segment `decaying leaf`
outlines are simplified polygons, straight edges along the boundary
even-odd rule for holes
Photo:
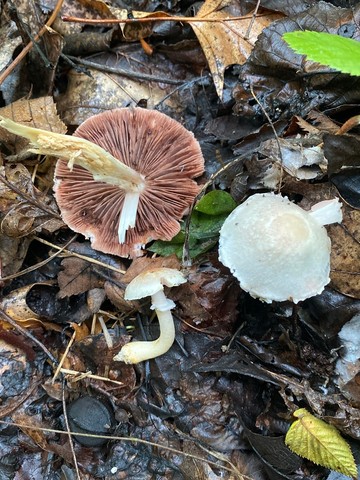
[[[138,104],[145,99],[150,110],[167,98],[166,105],[174,118],[181,107],[178,95],[172,94],[174,86],[165,82],[169,80],[179,84],[193,78],[185,67],[177,66],[158,52],[155,63],[153,58],[146,55],[139,44],[129,43],[118,51],[105,52],[92,56],[91,61],[97,68],[87,67],[91,77],[80,73],[74,69],[69,72],[66,92],[59,97],[57,104],[60,113],[67,124],[78,125],[91,116],[105,110],[109,110]]]
[[[341,225],[332,225],[328,227],[332,242],[331,263],[331,286],[343,294],[356,298],[360,298],[360,239],[359,235],[360,211],[352,209],[343,203],[343,221]]]
[[[62,266],[62,270],[58,276],[58,282],[60,289],[58,296],[60,298],[68,297],[82,293],[94,288],[98,288],[103,286],[104,282],[94,270],[92,264],[79,258],[73,257],[63,259]]]
[[[51,131],[65,134],[67,130],[66,126],[60,119],[57,113],[55,104],[53,98],[49,96],[33,99],[21,99],[12,103],[6,107],[0,108],[0,115],[26,125]],[[1,139],[7,146],[9,149],[10,144],[14,144],[14,148],[17,154],[18,153],[23,150],[28,143],[28,140],[15,136],[4,129],[0,128]]]
[[[240,20],[228,21],[223,20],[232,16],[222,10],[229,4],[229,0],[207,0],[200,9],[194,21],[191,25],[200,43],[207,60],[219,98],[222,99],[224,79],[224,72],[227,67],[233,64],[243,64],[249,56],[259,35],[265,27],[274,21],[282,17],[282,15],[277,13],[270,13],[266,15],[262,15],[252,18],[250,14]],[[215,22],[196,22],[196,18],[203,19],[209,18],[219,20]]]
[[[292,451],[305,458],[315,463],[330,469],[344,474],[354,479],[357,479],[357,468],[350,448],[348,444],[341,436],[336,428],[310,414],[306,409],[302,408],[295,411],[293,415],[298,419],[292,424],[285,437],[285,442]]]

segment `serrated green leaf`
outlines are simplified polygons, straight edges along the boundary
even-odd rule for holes
[[[235,201],[230,194],[224,191],[220,190],[212,190],[201,198],[197,203],[194,208],[197,211],[209,215],[213,215],[228,214],[232,212],[237,205]]]
[[[298,418],[291,426],[286,435],[285,440],[286,445],[296,454],[309,460],[317,464],[341,473],[355,479],[357,478],[357,468],[349,445],[341,436],[338,430],[333,426],[328,424],[309,413],[305,408],[296,410],[293,415]]]
[[[323,32],[305,31],[296,31],[283,34],[283,38],[296,53],[306,55],[309,59],[351,75],[360,76],[360,42],[352,39],[333,34]]]

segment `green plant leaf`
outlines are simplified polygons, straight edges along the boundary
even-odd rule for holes
[[[293,415],[298,419],[292,424],[285,437],[285,443],[294,453],[315,463],[353,478],[357,480],[357,468],[349,445],[341,436],[338,430],[333,426],[328,424],[309,413],[306,409],[302,408],[295,411]]]
[[[201,198],[197,203],[193,209],[197,211],[209,215],[213,215],[228,214],[232,212],[236,206],[236,202],[230,194],[224,191],[220,190],[212,190]]]
[[[197,211],[193,211],[190,222],[189,239],[189,253],[191,258],[195,258],[204,253],[216,245],[221,227],[228,215],[229,214],[212,215],[208,215]],[[147,249],[150,251],[158,254],[162,256],[168,256],[175,253],[179,259],[182,257],[185,234],[184,235],[185,224],[183,223],[181,227],[181,231],[169,242],[157,240]]]
[[[323,32],[305,31],[296,31],[283,34],[283,38],[293,50],[297,53],[306,55],[309,59],[338,70],[343,73],[347,73],[353,75],[360,76],[360,42],[352,39],[333,34]]]

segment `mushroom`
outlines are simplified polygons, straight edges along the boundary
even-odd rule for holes
[[[160,335],[155,341],[137,341],[131,342],[123,346],[119,353],[114,358],[115,361],[122,361],[126,363],[136,364],[142,361],[157,357],[167,352],[171,347],[175,338],[175,329],[171,309],[175,307],[175,303],[166,297],[164,291],[164,285],[168,287],[177,286],[186,282],[186,279],[180,271],[170,268],[163,267],[146,270],[142,272],[130,282],[126,288],[124,298],[127,300],[134,300],[146,297],[151,295],[151,309],[155,310],[158,318],[160,330]]]
[[[55,170],[55,196],[65,223],[72,229],[90,238],[94,248],[106,253],[135,257],[141,255],[142,246],[153,239],[171,240],[180,230],[179,221],[188,210],[199,190],[193,178],[203,174],[204,162],[200,147],[193,134],[184,128],[180,123],[157,111],[140,108],[123,108],[109,111],[90,117],[75,132],[73,136],[67,136],[25,126],[0,117],[0,125],[11,132],[28,138],[34,147],[31,151],[60,157]]]
[[[316,204],[309,213],[285,197],[272,193],[253,195],[231,213],[224,223],[220,231],[219,258],[222,263],[229,268],[235,277],[239,280],[241,288],[254,297],[266,302],[291,300],[295,303],[321,293],[329,280],[331,242],[323,225],[342,221],[341,205],[337,199]]]

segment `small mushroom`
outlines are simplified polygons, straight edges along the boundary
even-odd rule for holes
[[[140,108],[122,108],[109,111],[90,117],[75,132],[73,136],[67,136],[25,126],[0,117],[0,125],[13,133],[28,138],[32,144],[31,151],[59,157],[55,172],[55,196],[65,223],[73,230],[90,238],[94,249],[124,257],[140,256],[143,245],[153,239],[170,240],[180,231],[179,221],[188,210],[199,190],[193,178],[203,174],[204,161],[199,144],[192,133],[170,117],[157,111]]]
[[[229,268],[235,277],[239,280],[241,288],[254,297],[266,302],[291,300],[295,303],[321,293],[329,280],[331,242],[323,225],[342,221],[341,205],[337,199],[316,204],[309,213],[285,197],[272,193],[266,194],[256,194],[250,197],[233,211],[224,223],[220,231],[219,258],[222,263]]]
[[[123,346],[119,353],[114,358],[114,360],[134,364],[153,358],[157,357],[167,352],[171,347],[175,338],[175,329],[171,309],[175,307],[175,303],[166,297],[164,291],[164,285],[168,287],[177,286],[186,282],[186,279],[180,271],[173,269],[172,268],[156,268],[142,272],[129,283],[126,289],[124,298],[127,300],[135,300],[151,296],[151,309],[155,310],[158,318],[160,330],[160,336],[155,341],[137,341],[131,342]]]

